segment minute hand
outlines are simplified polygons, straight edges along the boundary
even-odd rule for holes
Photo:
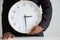
[[[27,27],[26,19],[26,15],[24,15],[25,23],[25,27]]]

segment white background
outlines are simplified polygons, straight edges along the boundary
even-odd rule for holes
[[[53,13],[51,22],[48,29],[44,32],[45,37],[51,36],[52,37],[60,37],[60,0],[51,0],[52,5],[53,9]],[[2,28],[1,23],[1,19],[2,7],[3,0],[0,0],[0,38],[2,35]]]

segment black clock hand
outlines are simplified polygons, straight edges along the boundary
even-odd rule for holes
[[[31,17],[33,16],[28,16],[24,15],[25,23],[25,27],[27,27],[26,17],[27,19],[27,17]],[[26,28],[25,30],[27,30]]]
[[[33,17],[31,16],[25,16],[28,17]]]
[[[31,16],[25,16],[28,17],[33,17]]]
[[[26,15],[24,15],[25,23],[25,27],[27,27],[26,19]]]
[[[25,27],[27,27],[26,18],[27,17],[31,17],[33,16],[28,16],[24,15],[25,23]]]

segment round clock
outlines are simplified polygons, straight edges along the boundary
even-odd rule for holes
[[[41,19],[42,19],[42,15],[41,15],[39,7],[33,2],[29,1],[20,1],[16,3],[11,7],[11,8],[8,15],[8,19],[10,24],[13,29],[20,33],[29,33],[32,29],[33,28],[40,23]]]

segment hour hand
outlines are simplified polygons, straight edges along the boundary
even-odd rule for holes
[[[28,16],[24,15],[24,18],[31,17],[33,16]]]
[[[27,26],[26,19],[26,15],[24,15],[25,23],[25,28]]]
[[[31,16],[25,16],[28,17],[33,17]]]

